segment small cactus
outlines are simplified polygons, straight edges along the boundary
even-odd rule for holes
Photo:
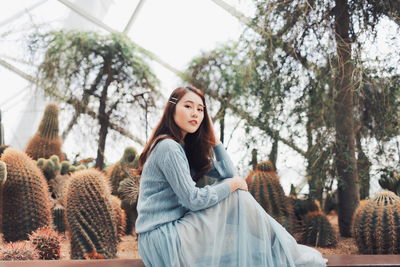
[[[57,104],[48,104],[45,110],[41,121],[38,129],[35,135],[31,139],[28,143],[25,151],[32,159],[36,160],[40,158],[49,158],[53,155],[57,155],[61,161],[64,159],[64,155],[61,150],[61,146],[62,144],[61,139],[58,134],[59,128],[58,124],[58,119],[59,109]]]
[[[378,181],[380,185],[382,188],[393,192],[399,196],[400,196],[400,173],[395,171],[394,169],[390,169],[386,168],[380,170],[384,173],[382,173],[380,178]]]
[[[118,162],[112,166],[107,170],[107,175],[111,183],[112,189],[112,194],[118,196],[118,188],[121,181],[129,176],[129,172],[134,168],[136,154],[137,154],[136,150],[132,147],[127,147],[124,151],[124,153],[122,157],[119,162]]]
[[[65,208],[60,204],[56,204],[53,208],[53,221],[54,229],[60,233],[64,233],[66,231],[66,227]]]
[[[384,191],[377,194],[370,200],[367,200],[360,204],[355,213],[353,225],[353,232],[356,244],[361,254],[400,254],[400,247],[399,243],[400,239],[400,197],[396,196],[393,192],[388,191]]]
[[[35,246],[29,242],[25,241],[20,241],[18,242],[5,244],[1,249],[0,256],[0,261],[18,261],[37,260],[39,259],[39,255],[35,248]]]
[[[29,237],[29,239],[36,249],[39,255],[39,259],[44,260],[56,260],[60,259],[61,251],[61,245],[62,237],[55,231],[51,229],[45,228],[41,228],[32,233]]]
[[[139,194],[139,190],[140,176],[136,174],[132,168],[129,173],[129,177],[121,181],[118,189],[118,193],[122,201],[121,206],[124,211],[126,215],[126,234],[130,234],[132,231],[138,215],[136,210],[138,194]]]
[[[117,226],[115,222],[115,215],[110,198],[111,196],[110,187],[101,172],[93,169],[76,172],[72,175],[63,197],[65,202],[66,214],[67,222],[70,235],[71,251],[71,259],[81,259],[95,257],[103,257],[107,259],[116,258],[118,239],[118,233]]]
[[[303,227],[300,239],[300,243],[314,246],[319,247],[329,247],[336,246],[337,242],[336,234],[331,224],[323,213],[319,211],[309,212],[304,218],[303,221]]]

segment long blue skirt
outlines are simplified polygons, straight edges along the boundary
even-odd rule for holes
[[[189,212],[183,217],[177,220],[163,225],[151,231],[139,234],[139,252],[146,266],[160,267],[164,266],[173,267],[181,266],[185,267],[199,266],[213,267],[254,266],[282,267],[286,266],[297,267],[314,267],[327,266],[320,252],[312,248],[299,244],[277,221],[267,214],[250,193],[238,190],[216,205],[204,210],[193,212]]]

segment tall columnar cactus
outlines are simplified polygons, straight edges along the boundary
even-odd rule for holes
[[[129,147],[125,148],[124,153],[122,157],[119,162],[116,163],[107,170],[107,175],[111,183],[112,189],[112,194],[118,196],[118,191],[119,183],[124,179],[128,177],[129,175],[130,170],[134,168],[134,164],[136,155],[137,154],[136,150],[132,147]]]
[[[41,228],[29,235],[29,239],[36,249],[39,255],[39,259],[44,260],[56,260],[60,259],[61,253],[61,244],[62,238],[60,234],[53,230],[48,228]]]
[[[47,183],[43,175],[33,160],[32,160],[24,153],[16,150],[12,148],[8,148],[2,155],[1,160],[5,162],[7,166],[7,181],[3,187],[3,232],[5,241],[10,242],[27,239],[29,234],[39,228],[47,226],[51,223],[50,200]]]
[[[25,152],[31,157],[36,160],[40,158],[49,158],[53,155],[57,155],[61,161],[65,158],[61,150],[61,146],[62,144],[61,139],[58,134],[59,129],[59,125],[58,119],[59,109],[57,104],[48,104],[46,108],[38,129],[35,135],[31,139],[28,143]]]
[[[110,187],[107,183],[102,173],[94,169],[90,169],[73,173],[71,177],[65,193],[63,197],[65,202],[67,223],[70,234],[71,254],[71,259],[102,258],[115,258],[117,250],[118,238],[118,232],[114,212],[111,201]]]
[[[290,232],[294,232],[295,222],[293,208],[291,203],[289,199],[285,196],[284,191],[279,181],[279,179],[274,172],[256,171],[251,172],[251,182],[249,186],[249,191],[263,208],[264,208],[266,212],[276,219],[279,222]]]
[[[354,215],[353,232],[360,254],[400,254],[400,197],[396,196],[393,192],[385,191],[375,195],[372,199],[360,204]]]
[[[331,224],[323,213],[319,211],[315,211],[309,213],[304,217],[300,239],[300,243],[320,247],[331,247],[336,245],[337,241],[336,234]]]
[[[53,211],[53,224],[54,228],[57,232],[64,233],[66,229],[66,222],[65,213],[65,209],[61,204],[57,203],[58,204],[55,204],[52,211]]]

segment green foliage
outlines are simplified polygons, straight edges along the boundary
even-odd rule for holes
[[[336,234],[331,224],[325,215],[319,211],[309,212],[305,217],[304,216],[302,230],[300,239],[300,243],[314,246],[319,247],[331,247],[336,245],[337,241]]]
[[[37,260],[39,259],[39,255],[35,248],[35,246],[29,242],[24,241],[21,241],[12,243],[7,243],[1,248],[0,257],[0,261],[20,261]]]
[[[249,191],[266,212],[274,218],[286,228],[288,232],[293,232],[295,227],[295,222],[293,208],[292,204],[289,199],[285,195],[283,189],[275,172],[253,171],[246,180],[248,181],[249,185]]]
[[[62,237],[58,233],[51,229],[45,228],[41,228],[29,235],[29,239],[34,246],[38,252],[40,260],[59,260],[61,255],[61,245]]]
[[[1,160],[7,164],[7,181],[3,187],[3,214],[2,218],[3,222],[3,231],[5,242],[11,242],[19,240],[26,240],[31,232],[41,227],[49,226],[51,222],[50,199],[47,183],[39,168],[36,165],[26,154],[11,148],[8,148],[1,157]]]
[[[390,191],[385,191],[375,195],[371,200],[364,200],[355,212],[353,226],[353,234],[356,242],[355,242],[361,254],[400,254],[400,248],[399,244],[400,236],[400,198]]]
[[[40,158],[49,158],[53,155],[57,155],[59,159],[63,160],[64,156],[61,150],[62,141],[58,134],[59,126],[58,118],[59,112],[59,108],[57,104],[53,103],[47,105],[42,118],[38,129],[34,136],[30,140],[27,145],[25,152],[32,158],[36,160]]]
[[[78,171],[72,175],[64,197],[65,203],[67,221],[70,234],[71,252],[71,259],[100,258],[104,258],[108,259],[116,257],[118,240],[118,232],[115,219],[115,215],[111,201],[111,195],[110,188],[105,179],[102,173],[94,169]]]

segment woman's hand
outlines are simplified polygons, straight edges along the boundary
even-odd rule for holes
[[[237,190],[241,190],[248,191],[248,187],[246,181],[242,177],[236,176],[232,178],[224,179],[230,184],[231,190],[231,192],[233,192]]]
[[[208,118],[210,122],[211,130],[212,134],[211,143],[213,147],[219,144],[220,142],[218,138],[217,137],[213,123],[212,119],[209,113],[208,114]]]

